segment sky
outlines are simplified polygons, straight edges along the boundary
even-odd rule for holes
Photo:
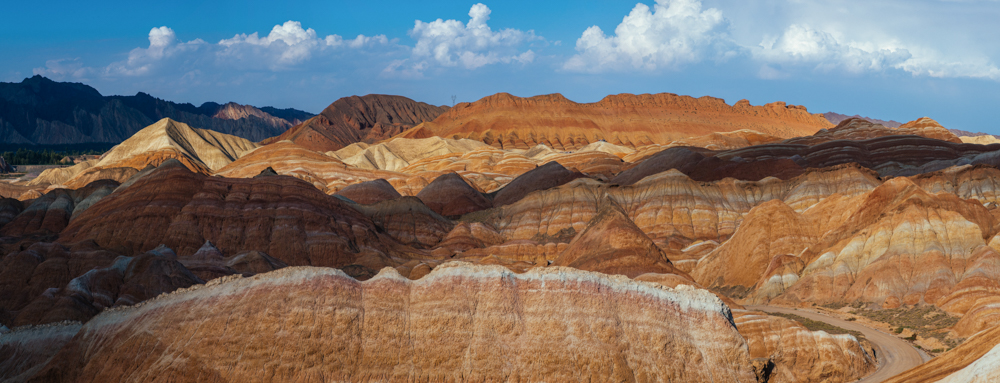
[[[373,93],[396,94],[438,105],[472,101],[501,91],[524,97],[558,92],[577,102],[595,102],[612,93],[671,93],[724,98],[730,105],[743,98],[756,105],[777,101],[806,106],[812,113],[835,112],[904,122],[928,115],[949,128],[1000,134],[995,115],[1000,99],[1000,0],[876,0],[854,1],[755,0],[537,1],[293,1],[61,1],[4,3],[0,19],[0,82],[18,82],[37,73],[55,80],[87,83],[106,95],[145,92],[164,99],[198,105],[208,101],[295,108],[317,113],[340,97]]]

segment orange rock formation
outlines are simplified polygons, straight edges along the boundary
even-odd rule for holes
[[[665,144],[675,140],[715,133],[748,129],[770,135],[787,138],[812,134],[820,129],[832,126],[822,115],[808,113],[804,107],[777,102],[761,106],[752,106],[744,99],[731,106],[720,99],[708,97],[696,98],[665,93],[636,95],[626,94],[608,96],[596,103],[575,103],[558,94],[521,98],[502,92],[471,103],[462,103],[450,109],[430,123],[426,123],[404,132],[400,137],[421,138],[436,136],[448,138],[467,138],[481,141],[497,147],[526,149],[541,143],[558,150],[576,149],[601,140],[633,148],[653,144]]]
[[[356,264],[375,270],[396,263],[388,258],[398,244],[378,231],[370,219],[338,198],[326,195],[307,183],[292,177],[280,176],[245,179],[210,177],[189,171],[177,161],[168,161],[153,172],[117,193],[115,198],[104,199],[81,214],[60,234],[63,242],[75,242],[90,239],[107,248],[122,248],[130,254],[137,254],[163,244],[173,249],[182,257],[194,253],[209,239],[225,254],[237,254],[253,250],[264,252],[290,265],[318,265],[340,267]]]
[[[90,381],[142,381],[158,379],[303,381],[323,378],[338,380],[482,380],[502,376],[515,380],[647,380],[755,382],[745,342],[736,329],[728,308],[710,292],[687,287],[671,288],[567,268],[538,269],[519,275],[502,268],[453,263],[440,266],[416,282],[404,278],[389,268],[367,282],[358,282],[336,270],[319,268],[290,268],[246,279],[220,279],[201,288],[184,290],[128,309],[110,310],[92,320],[31,380]],[[288,359],[274,358],[275,344]],[[254,329],[252,337],[233,329]],[[290,319],[273,322],[274,317]]]

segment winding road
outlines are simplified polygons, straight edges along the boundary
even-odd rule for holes
[[[928,361],[930,357],[925,353],[917,349],[907,342],[892,335],[860,324],[810,310],[770,306],[746,306],[747,309],[768,312],[791,314],[826,323],[849,330],[861,332],[866,338],[878,348],[877,352],[878,368],[874,373],[857,382],[874,383],[883,381]]]

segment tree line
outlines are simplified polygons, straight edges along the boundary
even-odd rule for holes
[[[98,150],[73,150],[61,151],[48,149],[36,150],[21,148],[15,151],[6,151],[0,152],[0,156],[10,165],[50,165],[59,164],[62,159],[68,156],[89,155],[101,155],[104,151]]]

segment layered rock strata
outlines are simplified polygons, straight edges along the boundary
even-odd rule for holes
[[[440,266],[420,280],[410,281],[389,268],[363,284],[331,268],[290,268],[250,278],[217,280],[204,287],[182,291],[126,309],[110,310],[93,319],[33,380],[90,381],[99,380],[138,381],[160,379],[300,381],[323,377],[336,380],[481,380],[501,376],[514,380],[756,381],[745,344],[732,321],[729,309],[710,292],[684,287],[674,289],[565,268],[537,269],[518,275],[501,268],[452,263]],[[281,353],[297,363],[278,363],[273,353],[275,344],[283,345]],[[285,318],[280,329],[264,330],[273,314]],[[252,338],[223,328],[256,328]]]
[[[338,99],[319,114],[289,129],[280,135],[263,142],[268,143],[284,140],[289,140],[309,149],[322,152],[338,150],[356,142],[370,143],[388,138],[425,121],[431,121],[447,109],[412,100],[402,96],[374,95],[354,96]]]
[[[316,265],[343,267],[356,263],[375,270],[395,263],[389,259],[389,253],[405,254],[405,250],[389,237],[379,233],[371,220],[338,198],[326,195],[309,184],[293,177],[281,176],[241,179],[209,177],[190,171],[177,161],[165,163],[148,175],[93,206],[75,218],[59,237],[62,242],[75,242],[90,239],[107,248],[121,248],[128,254],[137,254],[164,244],[173,249],[182,257],[195,253],[208,239],[226,254],[237,254],[254,250],[266,253],[290,265]]]
[[[720,99],[708,97],[696,98],[665,93],[636,95],[626,94],[608,96],[596,103],[575,103],[558,94],[521,98],[502,92],[471,103],[461,103],[450,109],[432,122],[423,124],[403,133],[401,137],[418,138],[436,136],[448,138],[467,138],[504,148],[529,148],[541,143],[558,150],[572,150],[600,141],[633,148],[651,144],[665,144],[674,140],[714,133],[748,129],[770,135],[786,138],[811,134],[832,126],[823,116],[808,113],[804,107],[777,102],[761,106],[752,106],[744,99],[731,106]]]

